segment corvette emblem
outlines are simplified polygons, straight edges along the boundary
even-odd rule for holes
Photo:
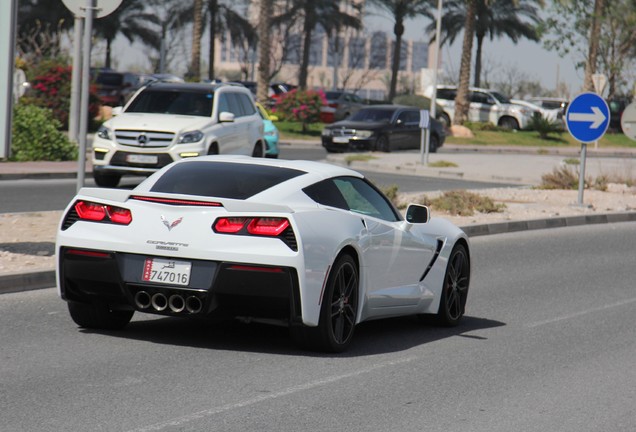
[[[180,224],[183,219],[183,217],[181,217],[171,222],[166,218],[162,214],[161,219],[163,223],[168,229],[170,231],[175,227]]]

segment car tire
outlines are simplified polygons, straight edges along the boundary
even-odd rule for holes
[[[447,113],[443,112],[439,117],[439,120],[442,124],[445,129],[449,129],[451,126],[451,122],[450,117]]]
[[[436,318],[437,325],[448,327],[458,326],[464,314],[469,286],[470,276],[470,262],[466,248],[461,244],[457,244],[453,249],[449,258],[442,289],[440,304]]]
[[[219,148],[217,143],[213,143],[209,146],[207,154],[210,155],[218,155],[219,153]]]
[[[390,152],[390,146],[388,138],[386,135],[382,135],[377,139],[376,144],[376,149],[377,151],[386,152],[386,153]]]
[[[504,117],[499,120],[499,126],[503,128],[504,129],[513,130],[517,130],[519,129],[519,125],[518,121],[514,118],[510,117]]]
[[[257,142],[254,147],[252,154],[252,157],[256,157],[260,158],[264,157],[264,147],[262,142]]]
[[[134,311],[117,311],[111,310],[106,304],[89,304],[70,301],[68,304],[68,310],[74,322],[81,327],[85,328],[109,330],[119,330],[126,326],[132,318]]]
[[[429,151],[432,153],[436,153],[439,147],[439,137],[435,134],[431,134],[429,140]]]
[[[338,353],[345,351],[351,343],[355,328],[358,310],[358,303],[359,279],[357,263],[349,254],[344,254],[338,258],[331,270],[326,284],[320,312],[319,323],[317,327],[311,327],[299,325],[290,327],[292,338],[303,347],[315,351]]]
[[[116,188],[121,180],[121,175],[117,174],[107,173],[101,173],[93,171],[93,177],[95,182],[97,186],[101,187],[112,188]]]

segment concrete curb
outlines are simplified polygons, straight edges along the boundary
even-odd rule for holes
[[[532,220],[503,222],[487,224],[471,225],[461,227],[469,237],[511,233],[516,232],[588,225],[627,222],[636,222],[636,212],[615,213],[561,217]],[[0,275],[0,295],[4,294],[49,288],[55,286],[56,282],[54,269],[30,273],[17,273],[5,275]]]

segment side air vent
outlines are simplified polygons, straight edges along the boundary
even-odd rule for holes
[[[443,241],[438,239],[437,244],[436,250],[430,262],[425,271],[420,279],[420,282],[423,281],[431,269],[438,258],[441,251],[444,243]]]

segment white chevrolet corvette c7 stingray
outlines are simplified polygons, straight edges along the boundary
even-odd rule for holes
[[[131,190],[82,188],[64,212],[57,236],[57,283],[60,296],[67,302],[71,318],[82,328],[121,329],[130,321],[135,311],[172,316],[199,317],[240,317],[280,322],[289,326],[292,338],[306,348],[340,353],[350,345],[356,324],[367,320],[405,315],[431,317],[442,325],[458,325],[464,313],[471,271],[469,241],[463,231],[445,219],[431,218],[428,207],[410,204],[404,218],[389,200],[361,174],[345,168],[316,162],[257,159],[243,156],[210,156],[180,160],[160,170]]]

